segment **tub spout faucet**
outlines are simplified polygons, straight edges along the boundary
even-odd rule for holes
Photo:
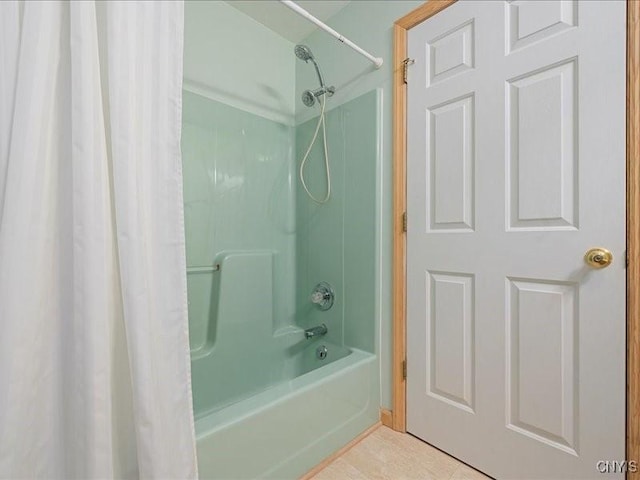
[[[305,330],[304,332],[306,340],[317,336],[321,336],[325,335],[328,331],[328,330],[325,324],[321,324],[320,326],[313,327]]]

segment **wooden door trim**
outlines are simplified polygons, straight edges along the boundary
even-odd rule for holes
[[[627,183],[626,187],[627,239],[627,393],[626,455],[628,460],[640,461],[640,296],[640,188],[640,1],[627,0],[627,129],[626,162]],[[407,163],[406,111],[407,91],[403,76],[403,62],[407,57],[407,34],[409,30],[453,4],[457,0],[430,0],[394,22],[393,129],[393,335],[392,405],[393,429],[400,431],[406,431],[406,382],[403,376],[403,363],[406,359],[406,237],[403,228],[403,215],[406,210],[406,173]],[[640,473],[629,473],[626,478],[640,478]]]
[[[406,384],[403,365],[406,360],[406,239],[404,229],[403,215],[406,210],[406,99],[407,91],[403,73],[404,61],[407,57],[407,31],[451,5],[457,0],[429,0],[396,21],[394,25],[393,72],[393,236],[392,276],[393,314],[392,397],[392,406],[393,428],[398,431],[406,432]]]

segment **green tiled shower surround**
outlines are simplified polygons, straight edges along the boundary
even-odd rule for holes
[[[380,232],[379,264],[382,271],[377,314],[380,324],[380,339],[378,351],[381,368],[381,405],[385,408],[392,408],[392,300],[391,271],[392,243],[392,134],[393,36],[393,25],[395,21],[423,3],[423,0],[409,0],[375,1],[360,0],[351,2],[328,20],[329,25],[364,49],[384,59],[382,67],[376,70],[368,62],[359,60],[352,50],[339,46],[334,38],[322,31],[316,30],[301,42],[309,46],[317,58],[322,60],[323,73],[328,82],[339,87],[329,105],[343,104],[375,89],[382,91],[382,125],[380,138],[381,148],[381,166],[378,193],[382,197],[380,203],[382,210],[379,224]],[[296,88],[296,124],[304,123],[311,115],[310,110],[301,103],[300,94],[314,81],[315,72],[302,62],[297,62],[295,66]]]
[[[194,402],[197,416],[259,390],[280,380],[283,374],[283,345],[272,339],[277,334],[282,342],[293,341],[289,327],[295,324],[294,300],[295,242],[295,199],[292,151],[295,129],[185,91],[183,98],[183,134],[182,138],[190,334],[193,362]],[[215,379],[225,382],[223,388]]]
[[[297,169],[316,119],[294,128],[186,91],[183,100],[183,163],[190,331],[194,403],[202,478],[223,478],[233,472],[236,478],[295,478],[378,419],[379,385],[375,354],[376,242],[376,185],[379,166],[380,98],[375,90],[327,112],[327,121],[333,197],[326,205],[319,206],[310,201],[299,185]],[[333,284],[337,299],[332,309],[322,313],[308,301],[313,285],[323,280]],[[312,151],[305,174],[311,190],[324,193],[325,183],[320,142]],[[256,438],[251,468],[231,460],[234,456],[220,446],[234,440],[251,443],[247,437]],[[298,422],[305,422],[310,408],[324,411],[337,422],[321,422],[309,438],[301,434]],[[275,422],[284,410],[292,423],[276,436],[288,435],[279,442],[270,441]],[[304,340],[303,329],[326,322],[330,332],[320,339]],[[316,359],[315,347],[326,343],[330,357],[323,363]],[[299,376],[313,370],[315,377]],[[315,369],[328,363],[332,368]],[[268,456],[263,445],[270,444]]]
[[[297,180],[296,215],[296,307],[298,323],[305,328],[325,322],[329,328],[328,336],[333,343],[343,344],[375,353],[376,249],[376,179],[378,151],[377,130],[378,106],[377,91],[372,91],[329,111],[326,118],[332,189],[331,200],[323,205],[315,204],[306,194],[301,184]],[[322,144],[318,140],[311,153],[305,169],[305,181],[315,197],[324,197],[326,185]],[[314,286],[320,279],[329,282],[338,293],[333,308],[325,313],[309,303],[309,297]],[[296,127],[296,157],[299,161],[306,150],[318,120],[312,119]]]
[[[295,478],[377,420],[379,406],[391,408],[391,150],[392,22],[421,4],[421,0],[367,1],[350,2],[326,23],[365,49],[384,58],[385,64],[378,70],[324,32],[316,30],[299,43],[308,45],[321,65],[326,82],[338,88],[328,103],[328,127],[334,197],[322,208],[310,202],[299,187],[297,167],[318,110],[305,107],[300,100],[301,92],[316,85],[315,69],[293,56],[294,44],[223,1],[185,2],[185,88],[252,114],[236,112],[240,116],[258,115],[276,122],[271,127],[289,129],[292,139],[280,147],[289,148],[291,208],[285,209],[292,219],[291,258],[291,320],[267,316],[257,332],[265,335],[264,325],[279,322],[291,331],[277,340],[285,343],[305,328],[326,320],[330,333],[320,341],[328,345],[332,363],[277,385],[207,415],[200,413],[197,426],[200,478]],[[276,292],[271,301],[279,302],[275,279],[252,300],[247,293],[237,289],[232,276],[242,277],[250,262],[278,265],[273,248],[231,247],[228,265],[217,274],[189,271],[189,287],[196,407],[202,413],[208,403],[201,396],[209,390],[223,404],[234,400],[228,392],[241,392],[246,386],[266,386],[272,380],[259,377],[257,385],[230,378],[243,364],[227,364],[225,374],[213,369],[196,376],[198,359],[212,345],[242,328],[221,320],[217,329],[205,312],[226,312],[230,308],[212,303],[214,299],[242,295],[245,318],[259,313],[249,307],[267,299],[269,290]],[[321,342],[315,340],[287,348],[288,361],[280,359],[282,378],[310,371],[314,365],[315,346]],[[311,289],[321,279],[333,283],[338,295],[334,308],[323,314],[313,309],[307,299]],[[324,179],[317,145],[306,174],[315,194],[323,195]],[[251,289],[269,282],[256,273],[244,286]],[[244,342],[224,353],[240,359],[235,349],[248,349]],[[244,450],[253,452],[251,463],[238,456]],[[212,248],[212,255],[221,250],[204,238],[202,244]],[[200,139],[200,148],[214,137],[212,133]],[[217,126],[205,122],[204,129],[215,130]],[[190,108],[185,99],[185,121]],[[191,231],[187,232],[188,251],[191,240]],[[343,357],[347,348],[353,352]]]

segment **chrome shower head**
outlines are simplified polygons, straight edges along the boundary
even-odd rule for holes
[[[307,62],[314,59],[313,55],[310,50],[308,46],[300,44],[299,44],[295,46],[294,51],[295,54],[298,58]]]
[[[313,63],[318,77],[321,89],[325,87],[324,81],[318,65],[309,47],[305,45],[299,44],[295,46],[294,51],[295,55],[300,59],[308,63],[309,59]]]

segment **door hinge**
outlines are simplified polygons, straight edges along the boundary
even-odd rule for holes
[[[408,69],[409,65],[413,65],[415,62],[415,60],[410,58],[406,58],[402,63],[403,73],[403,83],[407,84],[408,82]]]
[[[402,374],[403,380],[406,380],[407,378],[407,361],[405,360],[403,360],[402,365]]]
[[[402,216],[402,231],[406,233],[407,231],[407,212],[405,211]]]

